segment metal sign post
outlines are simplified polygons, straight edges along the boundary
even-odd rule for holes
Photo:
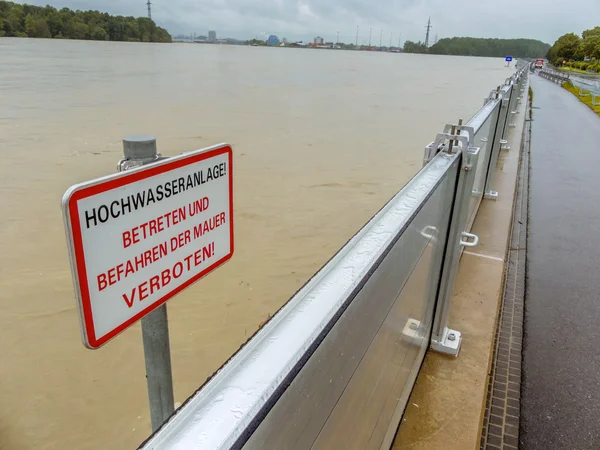
[[[167,158],[157,153],[156,140],[148,135],[123,139],[124,157],[118,164],[118,173],[72,186],[63,197],[62,206],[83,342],[89,349],[97,349],[141,319],[152,428],[156,430],[173,412],[174,404],[166,302],[171,298],[229,260],[234,252],[232,150],[229,145],[223,144]]]
[[[174,412],[174,398],[167,311],[166,303],[141,319],[141,324],[149,402],[152,431],[155,432],[168,418]],[[157,153],[156,139],[152,137],[136,136],[123,138],[123,145],[124,159],[118,163],[119,171],[125,170],[142,165],[151,164],[162,159],[161,155]]]
[[[507,67],[510,67],[511,62],[513,61],[513,57],[511,56],[506,56],[505,60],[507,64]]]
[[[141,320],[142,335],[144,352],[147,384],[152,430],[156,431],[168,418],[174,412],[174,397],[170,351],[167,311],[167,307],[165,303]]]

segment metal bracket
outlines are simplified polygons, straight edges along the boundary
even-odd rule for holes
[[[438,152],[438,148],[434,146],[434,142],[432,142],[426,146],[424,150],[423,167],[429,163],[435,156]]]
[[[462,334],[458,331],[447,328],[445,328],[442,339],[440,341],[436,340],[431,340],[431,346],[432,350],[442,353],[454,356],[458,356],[460,349],[462,341]]]
[[[409,318],[406,323],[403,329],[402,333],[402,337],[406,340],[418,346],[422,346],[423,341],[427,340],[421,327],[421,323],[418,319]]]
[[[465,131],[468,133],[469,138],[475,135],[475,130],[473,127],[465,125],[460,125],[446,124],[444,128],[444,133],[449,133],[452,131],[452,127],[455,127],[456,132]]]
[[[484,102],[484,105],[491,101],[501,98],[500,91],[500,85],[496,90],[492,90]]]
[[[484,199],[495,200],[493,201],[497,200],[499,195],[497,191],[490,190],[484,194]]]
[[[451,152],[452,145],[451,147],[448,142],[457,142],[460,148],[466,149],[470,149],[470,143],[471,137],[475,135],[475,131],[473,127],[460,124],[458,125],[446,124],[442,133],[440,133],[436,136],[435,140],[425,147],[424,153],[423,166],[430,162],[440,151],[446,151]],[[453,129],[456,134],[452,134]]]
[[[463,170],[468,171],[472,170],[474,164],[473,162],[479,154],[481,149],[480,147],[469,147],[463,162]]]

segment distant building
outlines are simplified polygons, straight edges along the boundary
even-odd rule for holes
[[[267,46],[275,46],[279,44],[280,42],[279,38],[275,35],[270,35],[267,40],[266,43]]]
[[[324,39],[322,37],[318,36],[314,38],[314,44],[321,45],[324,43]]]
[[[208,40],[211,41],[215,41],[217,40],[217,36],[216,31],[209,31],[208,34]]]

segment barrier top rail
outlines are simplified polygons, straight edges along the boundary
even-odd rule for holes
[[[496,109],[498,103],[527,67],[526,65],[506,81],[505,85],[492,92],[481,110],[464,126],[457,126],[458,136],[447,130],[440,134],[431,147],[431,160],[310,280],[227,362],[176,411],[165,424],[140,447],[146,449],[225,449],[241,447],[287,387],[348,305],[398,236],[404,232],[452,165],[468,151],[470,141]]]

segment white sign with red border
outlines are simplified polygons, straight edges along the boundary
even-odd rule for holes
[[[76,295],[79,310],[83,343],[89,348],[98,348],[193,283],[230,259],[234,250],[233,213],[232,148],[225,143],[217,146],[188,153],[139,168],[73,186],[64,195],[62,204]]]

